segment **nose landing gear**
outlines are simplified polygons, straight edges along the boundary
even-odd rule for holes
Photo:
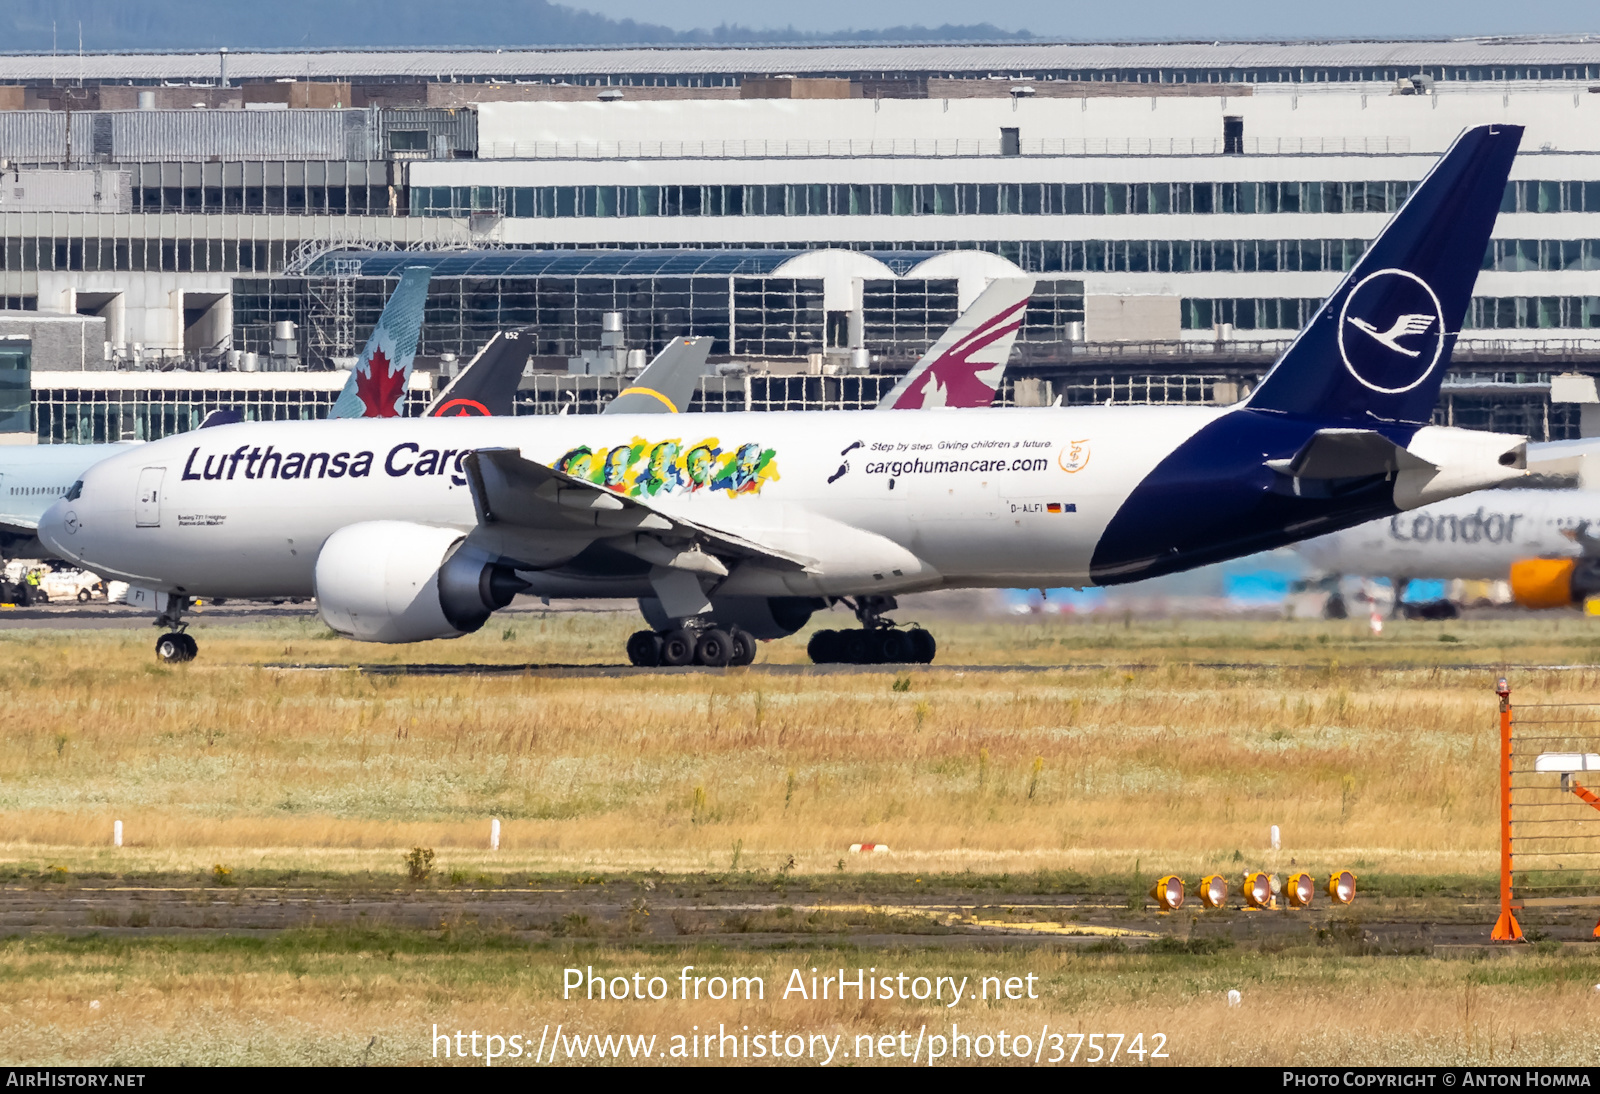
[[[884,618],[883,613],[896,609],[898,605],[893,596],[860,596],[852,605],[848,599],[840,598],[847,606],[851,606],[862,625],[861,629],[817,631],[811,638],[807,651],[814,663],[879,664],[914,663],[927,664],[933,661],[937,651],[937,643],[932,634],[920,627],[902,628],[894,621]]]
[[[186,633],[187,624],[182,620],[183,611],[189,606],[189,597],[177,594],[167,594],[166,607],[155,620],[154,626],[169,628],[168,633],[164,633],[157,639],[155,650],[157,657],[164,663],[171,664],[195,660],[198,653],[198,645],[194,638]]]
[[[690,625],[660,632],[643,630],[634,633],[627,642],[627,653],[631,664],[641,667],[700,665],[706,667],[741,666],[750,664],[755,660],[756,648],[754,637],[739,627],[695,626],[691,620]]]
[[[197,656],[198,648],[196,641],[185,632],[170,632],[160,636],[156,643],[156,654],[161,661],[168,664],[191,661]]]

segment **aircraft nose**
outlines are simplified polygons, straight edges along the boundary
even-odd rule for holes
[[[52,504],[41,516],[38,529],[39,539],[52,551],[72,561],[79,561],[79,539],[80,525],[75,503],[63,499]]]

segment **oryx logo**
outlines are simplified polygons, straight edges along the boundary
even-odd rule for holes
[[[1366,388],[1384,394],[1401,394],[1418,386],[1432,373],[1442,355],[1445,339],[1444,320],[1441,303],[1432,288],[1419,276],[1401,269],[1384,269],[1366,276],[1348,293],[1339,316],[1338,345],[1346,368]]]

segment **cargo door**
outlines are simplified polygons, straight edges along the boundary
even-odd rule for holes
[[[161,499],[165,467],[148,467],[141,470],[138,481],[135,516],[137,527],[159,527],[161,522]]]

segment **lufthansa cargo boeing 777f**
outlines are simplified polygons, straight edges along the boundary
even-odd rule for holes
[[[634,663],[740,663],[754,656],[753,639],[794,633],[817,606],[843,599],[863,625],[812,644],[819,660],[931,660],[932,636],[896,627],[883,617],[898,593],[951,587],[1115,584],[1165,574],[1301,540],[1522,476],[1526,438],[1428,425],[1523,130],[1503,125],[1469,129],[1454,143],[1255,391],[1240,405],[654,415],[244,423],[164,439],[99,463],[45,514],[39,532],[54,549],[96,571],[165,594],[158,654],[174,660],[194,655],[181,618],[192,597],[314,596],[332,629],[361,640],[399,643],[474,632],[519,591],[568,596],[636,596],[653,626],[629,640]]]

